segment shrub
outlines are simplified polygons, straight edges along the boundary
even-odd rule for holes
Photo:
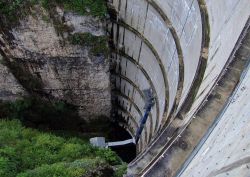
[[[111,167],[107,166],[106,162],[101,159],[97,158],[91,159],[86,158],[86,159],[77,160],[73,162],[65,163],[63,162],[57,163],[50,165],[43,165],[40,167],[36,168],[32,170],[29,170],[23,173],[18,174],[17,177],[35,177],[33,176],[40,177],[49,177],[53,176],[64,177],[77,177],[88,176],[88,174],[95,173],[100,173],[98,174],[104,173],[101,171],[104,169],[99,167],[103,167],[111,169]],[[110,177],[113,174],[109,174]],[[102,170],[97,170],[98,169],[103,169]]]
[[[106,56],[107,56],[109,51],[108,44],[108,38],[105,36],[95,36],[90,33],[75,33],[69,37],[69,40],[72,44],[77,45],[89,46],[91,49],[90,51],[92,55],[96,56],[102,54]]]
[[[36,130],[23,127],[19,120],[2,120],[0,122],[0,176],[10,177],[14,176],[23,177],[29,177],[33,176],[40,177],[65,177],[74,177],[83,176],[84,173],[90,174],[103,173],[107,171],[111,173],[111,165],[118,165],[122,164],[120,158],[113,152],[109,149],[99,149],[91,146],[80,139],[76,138],[67,139],[47,133],[42,133]]]
[[[114,152],[110,149],[97,149],[96,155],[106,160],[109,164],[116,165],[120,164],[121,162],[120,158],[114,154],[116,153]]]
[[[126,173],[127,169],[127,164],[125,163],[121,164],[123,165],[118,165],[116,168],[115,172],[114,177],[121,177]]]
[[[40,3],[42,4],[44,8],[49,9],[54,6],[57,5],[63,6],[66,10],[75,12],[80,14],[81,15],[91,15],[97,17],[103,18],[106,14],[107,13],[107,9],[105,0],[1,0],[0,3],[0,14],[4,15],[10,20],[15,21],[21,16],[25,16],[26,15],[28,11],[27,11],[30,7],[31,6],[35,4]]]
[[[0,157],[0,176],[8,177],[12,177],[16,170],[17,169],[16,164],[9,159],[5,157]]]
[[[105,0],[68,0],[56,0],[58,4],[63,4],[66,10],[67,10],[79,13],[81,15],[91,15],[96,17],[100,17],[102,18],[106,15],[107,11],[106,3]]]
[[[1,0],[0,5],[0,13],[3,14],[4,14],[10,18],[14,18],[13,16],[16,12],[16,10],[20,9],[22,5],[23,5],[21,0]]]
[[[68,174],[71,172],[76,170],[75,169],[73,170],[70,168],[65,168],[65,164],[63,163],[55,163],[57,164],[47,165],[43,165],[40,167],[36,168],[32,170],[29,170],[23,173],[18,174],[17,177],[35,177],[33,176],[40,177],[49,177],[53,176],[68,177],[72,177]],[[79,175],[77,175],[75,173],[74,177],[80,177],[84,172],[84,170],[82,169],[77,169],[77,173],[78,171]]]
[[[78,130],[77,127],[79,128],[79,124],[85,123],[80,118],[77,113],[77,108],[74,106],[66,103],[62,101],[50,101],[34,97],[28,97],[12,102],[0,102],[0,118],[20,119],[27,125],[33,125],[36,127],[42,126],[46,129],[61,130]]]

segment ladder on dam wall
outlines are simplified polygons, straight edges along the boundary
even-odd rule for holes
[[[132,144],[137,144],[140,138],[146,123],[150,112],[155,103],[155,98],[153,94],[151,89],[148,89],[143,91],[145,95],[146,99],[145,108],[144,106],[145,111],[144,115],[141,119],[139,128],[137,129],[135,137],[132,138],[127,140],[122,141],[110,142],[105,143],[105,138],[103,137],[95,137],[90,139],[90,142],[93,146],[105,148],[112,147],[122,146]]]

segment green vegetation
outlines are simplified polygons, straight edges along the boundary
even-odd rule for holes
[[[106,16],[107,12],[106,0],[0,0],[0,18],[0,22],[2,26],[9,26],[14,25],[19,23],[17,22],[28,14],[34,14],[33,10],[31,13],[31,7],[35,5],[35,4],[39,4],[45,8],[49,12],[49,16],[42,14],[42,19],[47,22],[52,20],[55,28],[58,34],[62,36],[63,32],[71,33],[72,29],[61,21],[55,14],[55,7],[58,6],[63,7],[67,11],[75,12],[81,15],[90,15],[102,19]],[[83,34],[76,34],[70,35],[69,39],[73,44],[78,45],[85,45],[90,47],[90,51],[92,55],[97,56],[102,54],[107,57],[109,51],[107,44],[107,36],[94,36],[88,32]],[[14,71],[19,72],[15,75],[20,76],[20,82],[27,86],[28,91],[33,90],[30,88],[36,89],[40,89],[41,85],[38,81],[38,79],[34,79],[34,76],[28,75],[21,70],[23,69],[14,63],[11,67]]]
[[[53,176],[68,177],[76,177],[89,176],[89,177],[96,176],[105,176],[109,177],[114,176],[114,172],[113,170],[106,162],[99,158],[94,158],[96,159],[85,159],[79,160],[69,163],[57,163],[50,165],[44,165],[40,167],[28,171],[24,173],[19,174],[17,177],[49,177]]]
[[[12,23],[17,21],[21,18],[27,15],[30,11],[30,7],[31,7],[36,4],[40,4],[45,8],[49,10],[54,9],[55,5],[62,6],[67,11],[72,11],[77,13],[81,15],[91,15],[95,17],[104,18],[107,12],[107,9],[105,0],[1,0],[0,3],[0,18],[2,14],[3,15],[5,16],[7,20],[12,22]]]
[[[36,130],[23,127],[19,120],[6,120],[2,119],[0,122],[0,176],[11,177],[17,176],[18,177],[61,177],[104,176],[117,177],[122,175],[127,168],[115,154],[115,153],[108,149],[101,149],[95,148],[86,143],[85,141],[78,138],[64,138],[47,133],[42,133]],[[116,168],[111,167],[116,165]],[[116,169],[115,174],[113,169]]]
[[[78,114],[77,107],[73,105],[66,103],[62,101],[50,101],[36,97],[28,97],[21,99],[14,102],[0,102],[0,118],[16,119],[21,120],[24,125],[30,127],[38,129],[45,131],[49,131],[61,136],[68,137],[75,136],[87,139],[94,136],[104,136],[108,137],[110,132],[110,126],[111,122],[106,120],[108,118],[99,117],[101,118],[88,122],[84,121]]]
[[[88,46],[92,49],[90,51],[92,55],[96,56],[102,54],[103,54],[106,56],[108,55],[109,51],[109,49],[107,43],[108,41],[107,36],[95,36],[90,33],[76,33],[72,35],[71,35],[69,39],[72,44],[77,45],[81,45]]]
[[[111,123],[106,117],[100,117],[93,121],[87,122],[80,118],[78,114],[77,107],[73,105],[66,103],[62,101],[51,101],[37,97],[28,97],[12,102],[0,102],[0,118],[17,119],[19,120],[26,126],[48,132],[52,132],[57,135],[65,137],[70,137],[74,136],[86,139],[96,136],[102,136],[109,137],[110,133],[110,129]]]
[[[26,1],[22,0],[1,0],[0,3],[0,15],[4,15],[6,16],[8,20],[12,21],[16,21],[18,17],[19,19],[20,17],[20,15],[24,16],[26,12],[25,10],[29,5],[29,0]],[[24,12],[20,13],[20,9],[24,10],[22,11]]]
[[[125,163],[121,164],[123,165],[118,165],[115,171],[115,172],[114,176],[117,177],[121,177],[126,173],[127,169],[127,164]]]
[[[61,101],[52,102],[37,98],[26,98],[13,102],[0,102],[0,176],[10,177],[14,176],[23,177],[53,177],[102,176],[119,177],[126,172],[126,164],[123,164],[118,156],[112,151],[108,149],[100,149],[92,147],[88,143],[88,139],[94,134],[83,134],[78,132],[85,131],[95,132],[97,129],[103,132],[103,127],[96,127],[92,124],[100,125],[101,123],[86,124],[83,120],[78,118],[76,108]],[[21,122],[25,125],[43,130],[43,132],[22,126]],[[104,126],[110,126],[108,124]]]
[[[101,18],[105,17],[106,13],[107,13],[107,9],[105,0],[41,0],[43,5],[45,8],[49,8],[51,5],[56,4],[62,5],[65,9],[67,11],[72,11],[77,13],[81,15],[91,15],[95,17],[99,17]]]
[[[80,119],[77,113],[77,108],[72,105],[70,105],[61,101],[54,101],[54,102],[39,98],[35,97],[28,97],[12,102],[0,102],[0,118],[18,119],[22,121],[26,125],[36,128],[46,129],[51,130],[66,130],[70,131],[71,130],[80,131],[79,127],[79,125],[84,123],[84,121]]]

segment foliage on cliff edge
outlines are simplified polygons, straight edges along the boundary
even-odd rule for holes
[[[9,177],[34,177],[32,176],[41,177],[80,177],[84,176],[88,177],[97,176],[109,177],[121,175],[120,169],[124,169],[124,166],[119,158],[115,154],[115,153],[108,149],[102,149],[94,148],[84,141],[78,138],[63,138],[47,133],[43,133],[33,129],[23,127],[20,121],[16,120],[6,120],[2,119],[0,122],[0,176]],[[122,168],[115,168],[112,166],[118,166]]]
[[[29,10],[33,5],[40,4],[46,9],[50,9],[56,6],[60,6],[64,8],[67,11],[72,11],[77,13],[81,15],[90,15],[95,17],[104,18],[107,12],[107,9],[105,0],[1,0],[0,3],[0,16],[5,16],[7,20],[15,21],[18,18],[20,18],[29,14]]]

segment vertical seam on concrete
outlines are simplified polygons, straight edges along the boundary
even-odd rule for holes
[[[140,116],[142,117],[143,115],[141,111],[137,105],[131,98],[124,94],[119,90],[113,90],[113,92],[114,92],[116,96],[120,96],[124,99],[125,99],[133,105]],[[146,140],[144,143],[148,144],[147,143],[147,139],[148,135],[147,129],[144,129],[145,136],[145,140]]]
[[[201,51],[200,58],[197,71],[195,76],[191,87],[187,96],[183,102],[183,104],[180,108],[179,114],[178,117],[182,119],[182,115],[186,114],[189,110],[193,104],[196,96],[200,87],[202,80],[204,76],[207,64],[208,56],[209,45],[210,39],[210,29],[208,13],[206,5],[204,0],[197,0],[200,10],[202,25],[202,38]]]
[[[169,29],[172,35],[175,42],[177,52],[179,61],[179,78],[178,82],[177,91],[175,99],[174,105],[169,115],[165,120],[163,118],[162,124],[167,126],[170,121],[169,118],[171,119],[174,115],[176,110],[177,110],[181,97],[183,89],[184,79],[184,68],[183,53],[181,47],[180,40],[175,29],[173,27],[172,23],[168,17],[154,0],[147,0],[150,5],[159,13],[161,17],[164,21],[166,25]],[[175,53],[174,54],[171,61],[173,60]]]
[[[150,138],[151,136],[151,132],[153,131],[152,128],[153,123],[152,116],[151,114],[150,131],[151,131],[150,134]],[[128,0],[126,0],[125,11],[125,16],[127,16],[127,4]],[[119,0],[119,9],[118,12],[119,10],[118,15],[117,21],[119,17],[119,14],[121,6],[121,0]],[[125,27],[124,29],[123,34],[123,42],[122,40],[124,46],[125,31]],[[119,40],[119,33],[117,30],[117,44],[120,45],[118,44]],[[119,30],[119,26],[117,23],[117,27]],[[134,94],[134,89],[133,92]],[[119,48],[118,49],[119,51]]]
[[[137,85],[135,85],[135,83],[125,76],[124,76],[121,74],[116,73],[112,73],[112,75],[115,75],[121,79],[125,80],[127,82],[132,86],[134,90],[136,90],[144,101],[144,103],[146,99],[144,94],[143,93]],[[149,137],[149,141],[151,140],[153,131],[152,132],[153,128],[153,120],[151,112],[149,113],[150,123],[150,130]]]
[[[165,101],[165,106],[164,111],[165,113],[167,109],[168,110],[169,91],[169,88],[167,76],[165,68],[164,68],[161,60],[158,53],[157,52],[154,48],[152,44],[139,32],[135,29],[127,24],[121,20],[120,20],[116,22],[113,22],[125,28],[138,36],[149,48],[152,52],[156,59],[159,65],[162,72],[162,75],[164,79],[165,87],[165,92],[166,96]],[[159,120],[162,119],[158,116],[157,122],[156,125],[155,130],[156,132],[159,126]]]
[[[198,0],[200,8],[201,13],[202,25],[203,31],[202,35],[202,39],[201,56],[200,56],[204,61],[205,59],[205,64],[204,62],[199,64],[199,67],[202,72],[204,72],[203,74],[201,73],[201,76],[200,76],[199,76],[200,72],[199,73],[197,69],[197,72],[196,77],[199,77],[203,78],[204,73],[205,73],[207,58],[208,58],[207,53],[208,53],[209,41],[210,30],[209,25],[208,15],[205,3],[204,4],[204,0]],[[196,83],[198,84],[198,88],[200,87],[201,81],[200,83]],[[150,144],[152,144],[158,140],[155,140],[155,141]],[[145,171],[146,167],[145,169],[141,171],[142,174],[142,171]],[[190,90],[193,90],[192,86]],[[186,99],[189,97],[188,95]],[[186,102],[185,100],[184,103]],[[200,61],[201,63],[201,60]],[[194,87],[194,84],[193,85]]]
[[[117,105],[117,108],[121,111],[129,116],[131,118],[128,120],[131,120],[138,130],[139,127],[136,121],[135,122],[136,119],[131,115],[129,111],[125,110],[124,108],[119,105]],[[140,153],[142,146],[143,148],[142,142],[140,139],[140,143],[139,146],[141,147],[137,148],[140,150],[138,150]],[[136,133],[134,132],[133,132],[134,134]]]
[[[132,116],[130,112],[123,108],[122,106],[118,105],[117,104],[117,108],[121,111],[125,113],[130,117],[131,117],[132,122],[133,122],[137,129],[138,127],[139,129],[138,123],[137,125],[136,119]],[[135,132],[134,131],[134,133],[135,133]]]
[[[136,66],[138,67],[136,68],[139,68],[146,78],[148,80],[149,84],[151,87],[156,96],[156,101],[157,113],[157,117],[159,117],[159,101],[156,93],[157,93],[153,83],[151,79],[144,68],[133,58],[122,51],[119,50],[118,53],[119,51],[118,55],[122,56],[129,60],[130,61]],[[117,52],[117,50],[114,50],[114,52]],[[152,122],[151,123],[152,125]]]
[[[119,29],[119,24],[117,24],[117,30],[116,38],[118,39],[116,39],[118,43],[119,40],[119,31],[118,31],[120,28]],[[150,120],[151,122],[150,121],[150,126],[151,128],[153,124],[153,122],[152,115]],[[123,37],[123,41],[124,43],[124,39],[125,29],[124,27]],[[117,56],[119,52],[116,51],[116,56]],[[150,138],[152,135],[151,134],[154,132],[150,133]],[[116,50],[119,50],[118,46]],[[152,131],[152,127],[151,129],[150,131]]]
[[[148,81],[150,81],[151,84],[150,84],[152,88],[155,92],[155,93],[157,97],[157,93],[152,81],[147,73],[139,63],[133,58],[132,57],[133,61],[137,62],[136,63],[135,62],[136,66],[140,66],[143,70],[141,70],[145,72],[143,72],[144,76],[145,74],[149,77],[146,77]],[[127,29],[134,33],[136,35],[141,39],[143,39],[139,37],[137,33],[139,33],[135,30],[136,31],[131,31],[131,29],[130,28],[126,28],[126,26],[129,26],[123,23],[112,22],[117,24],[117,28],[120,29],[119,26],[122,25],[120,26],[124,27],[124,32],[125,34],[125,29]],[[160,117],[159,112],[159,102],[157,98],[157,105],[156,103],[157,109],[157,117],[155,127],[154,131],[155,130],[156,130],[158,126]],[[131,57],[126,54],[117,47],[116,46],[114,53],[115,51],[117,55],[122,53],[126,55],[127,57],[125,58],[129,57],[131,58]],[[119,35],[118,37],[117,41],[118,43]],[[149,46],[148,46],[149,48],[151,47]],[[118,33],[118,30],[117,31]],[[167,95],[168,97],[168,94]]]

